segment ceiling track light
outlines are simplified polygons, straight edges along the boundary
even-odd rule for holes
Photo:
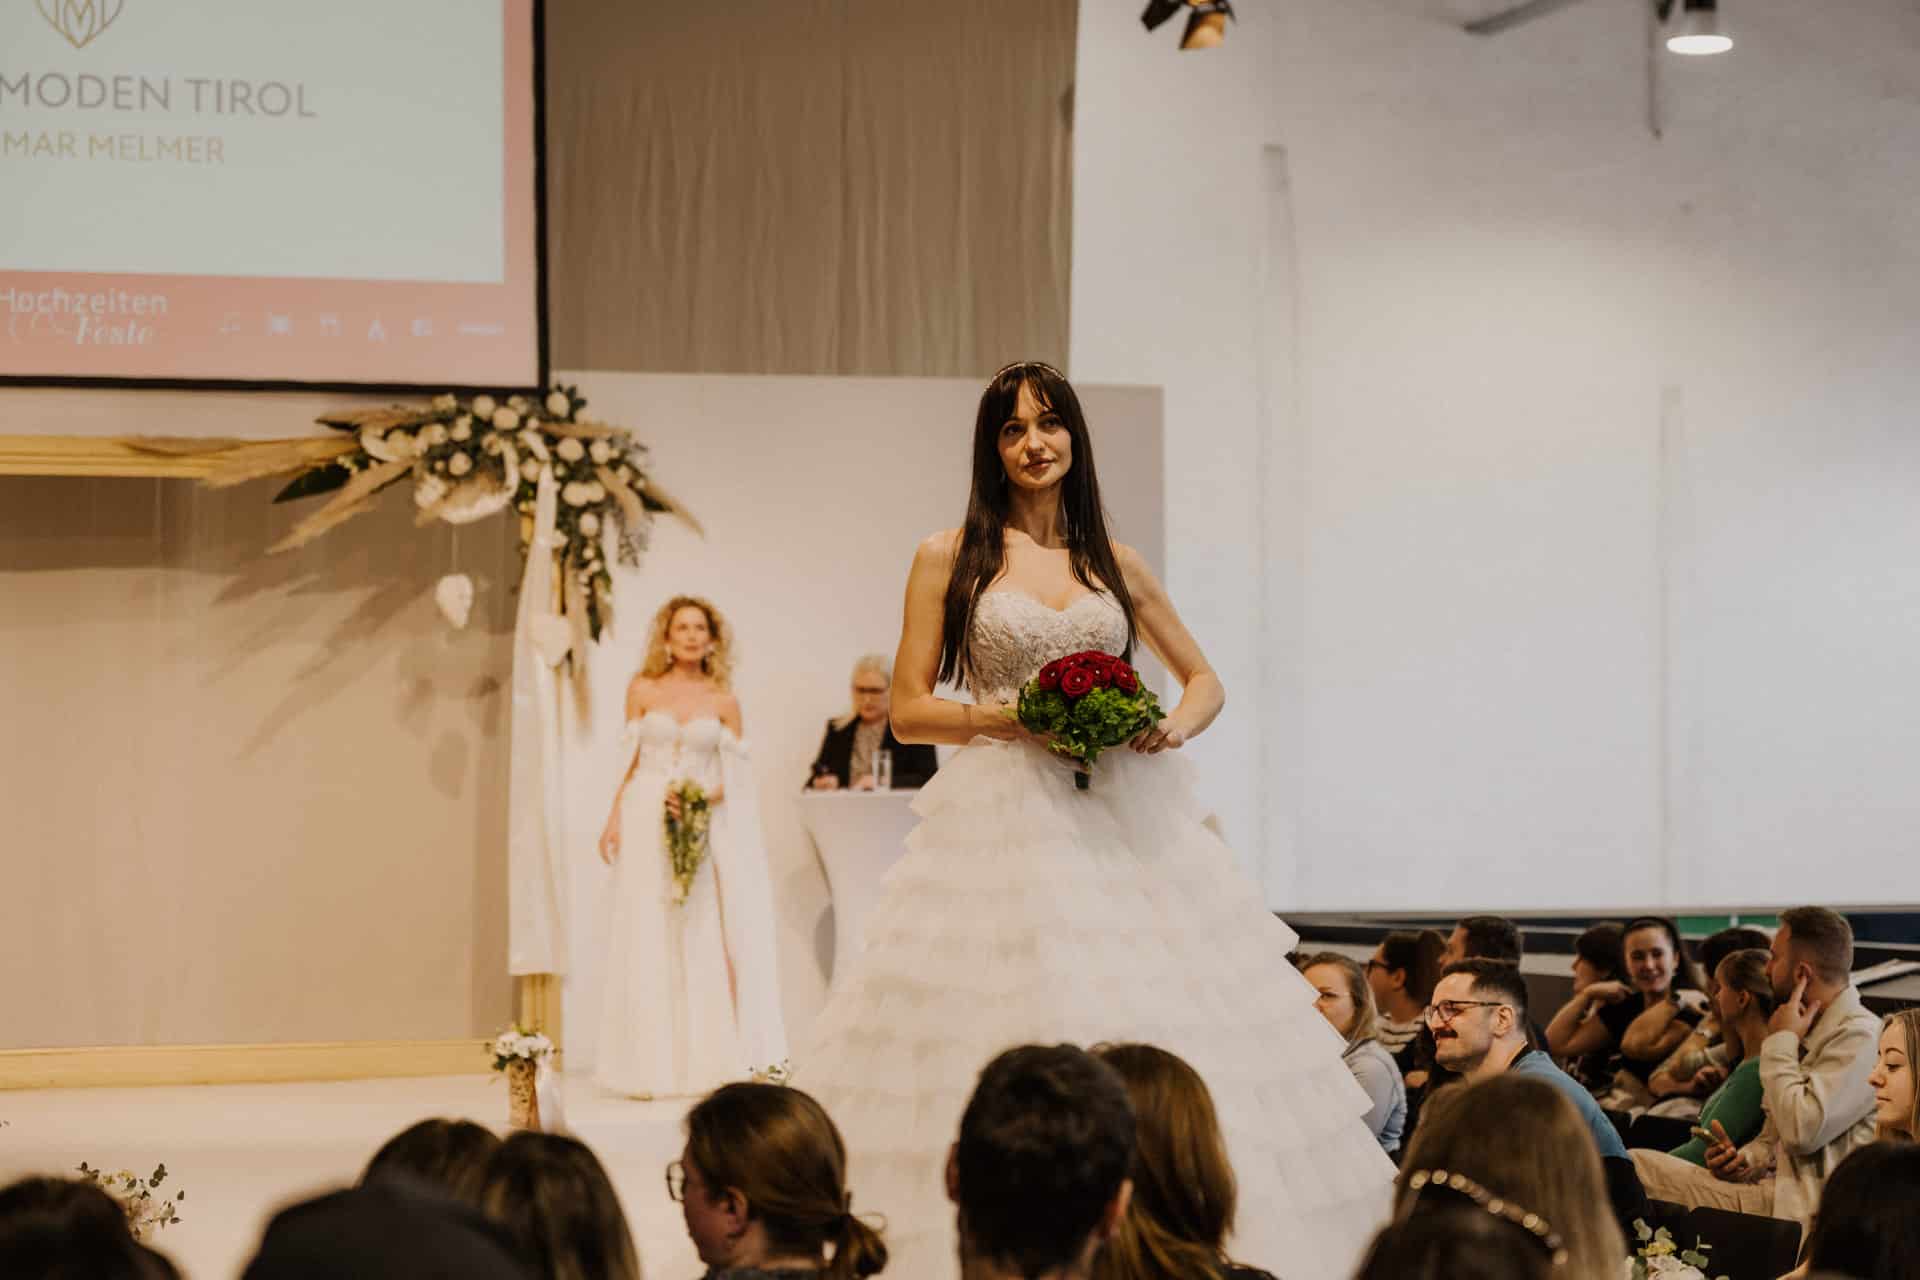
[[[1150,0],[1141,16],[1142,23],[1151,32],[1183,9],[1190,11],[1180,46],[1183,50],[1213,48],[1223,43],[1227,21],[1236,18],[1230,0]]]
[[[1732,40],[1726,33],[1719,16],[1717,0],[1657,0],[1659,17],[1664,22],[1668,22],[1677,6],[1681,13],[1666,38],[1666,48],[1672,53],[1689,56],[1705,56],[1727,52],[1732,46]]]

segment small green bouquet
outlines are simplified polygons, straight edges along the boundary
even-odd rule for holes
[[[1050,737],[1050,751],[1080,762],[1086,767],[1074,775],[1077,789],[1086,790],[1090,784],[1090,772],[1102,751],[1124,744],[1159,721],[1164,714],[1154,694],[1143,686],[1135,669],[1118,657],[1098,651],[1082,651],[1046,664],[1020,691],[1015,714],[1022,726]]]
[[[696,782],[688,780],[670,784],[667,795],[679,798],[678,817],[670,806],[663,814],[666,849],[674,885],[672,899],[675,905],[684,905],[700,868],[708,855],[711,805],[705,790]]]

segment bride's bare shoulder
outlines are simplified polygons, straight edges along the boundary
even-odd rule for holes
[[[915,565],[949,570],[956,558],[961,538],[961,529],[955,528],[936,532],[927,536],[916,548]]]

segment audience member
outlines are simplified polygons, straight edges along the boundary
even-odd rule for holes
[[[1129,1171],[1135,1155],[1135,1123],[1124,1083],[1113,1069],[1077,1047],[1021,1046],[1002,1053],[983,1069],[963,1114],[946,1169],[947,1192],[956,1205],[962,1280],[1089,1280],[1100,1247],[1117,1237],[1133,1194]]]
[[[1771,935],[1754,928],[1737,926],[1715,932],[1699,944],[1698,954],[1710,1003],[1708,1014],[1653,1073],[1648,1080],[1648,1090],[1658,1101],[1652,1109],[1652,1114],[1691,1117],[1698,1109],[1679,1105],[1714,1091],[1722,1077],[1717,1073],[1696,1080],[1696,1073],[1707,1067],[1724,1068],[1731,1066],[1713,1005],[1718,967],[1726,956],[1742,950],[1769,951]]]
[[[1096,1280],[1274,1280],[1268,1273],[1229,1260],[1223,1243],[1233,1230],[1237,1206],[1237,1184],[1209,1090],[1197,1072],[1181,1058],[1163,1050],[1142,1044],[1098,1045],[1091,1052],[1117,1072],[1124,1084],[1135,1117],[1136,1141],[1131,1202],[1114,1239],[1096,1256],[1093,1272]]]
[[[1638,1122],[1629,1133],[1629,1146],[1644,1183],[1650,1183],[1661,1175],[1648,1169],[1666,1158],[1678,1160],[1705,1169],[1707,1144],[1714,1132],[1704,1126],[1716,1125],[1735,1146],[1751,1141],[1761,1130],[1765,1119],[1759,1055],[1775,1005],[1769,972],[1770,954],[1762,949],[1735,952],[1721,960],[1713,985],[1715,1005],[1732,1070],[1718,1066],[1701,1068],[1695,1079],[1720,1081],[1702,1110],[1690,1138],[1666,1152],[1636,1149],[1644,1144],[1641,1130],[1653,1120]],[[1664,1133],[1664,1125],[1682,1122],[1657,1123],[1654,1133]]]
[[[1336,952],[1321,952],[1308,957],[1302,971],[1317,992],[1316,1008],[1347,1043],[1343,1059],[1371,1102],[1364,1120],[1386,1153],[1392,1154],[1400,1149],[1407,1113],[1406,1088],[1399,1068],[1378,1038],[1377,1017],[1367,976],[1358,963]]]
[[[1442,969],[1469,959],[1487,959],[1519,965],[1523,957],[1523,936],[1515,923],[1503,917],[1492,915],[1475,915],[1459,920],[1446,940],[1440,961]]]
[[[1557,1275],[1550,1246],[1540,1235],[1504,1214],[1490,1212],[1462,1194],[1450,1198],[1435,1188],[1427,1194],[1407,1197],[1395,1219],[1376,1236],[1354,1280],[1552,1280]]]
[[[488,1160],[501,1144],[499,1137],[485,1127],[470,1121],[438,1118],[421,1121],[393,1137],[375,1153],[361,1176],[361,1185],[400,1175],[436,1187],[462,1202],[477,1207]]]
[[[890,752],[893,788],[919,788],[931,779],[938,766],[935,748],[928,744],[904,744],[895,738],[889,720],[891,669],[885,656],[867,655],[857,659],[852,676],[852,712],[829,722],[810,772],[808,785],[816,790],[871,789],[875,786],[874,764],[878,751]]]
[[[1571,966],[1573,992],[1575,996],[1596,983],[1625,980],[1626,972],[1622,949],[1624,926],[1620,921],[1601,921],[1587,928],[1576,938],[1574,956]],[[1577,1080],[1596,1094],[1610,1087],[1619,1065],[1619,1054],[1603,1049],[1590,1054],[1568,1059],[1565,1068]]]
[[[1491,915],[1475,915],[1459,920],[1445,941],[1440,960],[1441,969],[1469,959],[1483,959],[1520,965],[1524,951],[1523,935],[1515,923],[1503,917]],[[1436,1066],[1431,1027],[1423,1025],[1416,1039],[1412,1067],[1405,1075],[1410,1094],[1410,1111],[1416,1120],[1421,1102],[1426,1095],[1454,1081],[1444,1067]],[[1529,1016],[1527,1023],[1529,1042],[1536,1048],[1545,1045],[1544,1034]]]
[[[1524,1225],[1527,1213],[1537,1216],[1533,1233],[1550,1259],[1564,1249],[1565,1260],[1553,1273],[1571,1280],[1619,1280],[1626,1254],[1623,1232],[1607,1213],[1607,1184],[1599,1155],[1585,1135],[1591,1130],[1572,1099],[1581,1092],[1557,1086],[1548,1079],[1508,1071],[1451,1088],[1430,1103],[1428,1116],[1411,1144],[1398,1184],[1396,1206],[1405,1213],[1409,1197],[1453,1199],[1463,1194],[1481,1207]],[[1491,1011],[1507,1024],[1506,1038],[1526,1051],[1511,1005],[1502,999]],[[1436,1186],[1439,1170],[1450,1175],[1446,1187]],[[1468,1180],[1464,1186],[1453,1183],[1452,1174]],[[1487,966],[1511,973],[1511,966]]]
[[[1581,991],[1597,982],[1622,980],[1626,975],[1623,951],[1624,925],[1617,921],[1600,921],[1588,927],[1575,939],[1575,952],[1571,967],[1574,993]]]
[[[416,1182],[389,1179],[317,1197],[277,1213],[268,1224],[259,1247],[242,1280],[470,1280],[531,1280],[501,1229],[485,1220],[477,1211]]]
[[[724,1085],[697,1104],[686,1117],[687,1138],[682,1158],[668,1168],[669,1193],[682,1204],[687,1229],[711,1280],[798,1272],[828,1280],[855,1280],[884,1271],[889,1253],[878,1232],[852,1213],[853,1197],[846,1184],[846,1149],[839,1131],[817,1100],[799,1090],[759,1082]]]
[[[1878,1048],[1877,1062],[1868,1082],[1875,1095],[1877,1140],[1920,1141],[1920,1090],[1916,1090],[1913,1072],[1916,1061],[1920,1061],[1920,1009],[1909,1008],[1890,1015],[1884,1023]]]
[[[1600,981],[1581,989],[1554,1017],[1547,1030],[1548,1045],[1556,1058],[1573,1059],[1612,1049],[1621,1053],[1622,1075],[1615,1080],[1621,1093],[1615,1104],[1622,1110],[1649,1105],[1654,1100],[1646,1084],[1655,1068],[1685,1039],[1704,1014],[1706,1001],[1701,976],[1686,951],[1676,923],[1663,917],[1642,917],[1629,922],[1623,930],[1623,952],[1630,981]]]
[[[531,1265],[537,1280],[640,1280],[640,1264],[620,1204],[604,1168],[589,1148],[570,1136],[520,1130],[507,1138],[489,1159],[480,1196],[481,1209],[504,1230]]]
[[[1766,1121],[1759,1135],[1743,1147],[1728,1140],[1719,1126],[1711,1126],[1704,1171],[1678,1161],[1653,1163],[1647,1190],[1658,1198],[1688,1205],[1707,1205],[1807,1222],[1817,1208],[1826,1175],[1853,1149],[1874,1139],[1877,1105],[1869,1079],[1875,1072],[1881,1026],[1851,986],[1852,934],[1844,917],[1824,908],[1804,907],[1785,912],[1771,945],[1769,975],[1777,1005],[1759,1053]]]
[[[1509,1073],[1539,1079],[1565,1096],[1589,1132],[1618,1222],[1625,1229],[1644,1212],[1645,1195],[1619,1132],[1590,1095],[1546,1055],[1530,1047],[1525,1031],[1527,992],[1516,966],[1495,961],[1469,960],[1449,967],[1436,987],[1434,1003],[1428,1013],[1440,1065],[1464,1077],[1469,1086]],[[1416,1159],[1412,1150],[1403,1165]]]
[[[0,1276],[55,1280],[166,1280],[178,1274],[167,1260],[134,1241],[123,1207],[99,1187],[87,1180],[29,1176],[0,1189]]]
[[[1376,1002],[1379,1040],[1405,1073],[1412,1064],[1412,1045],[1424,1025],[1422,1013],[1431,999],[1433,985],[1438,979],[1446,941],[1436,930],[1394,931],[1385,936],[1366,965],[1367,981]]]
[[[1816,1274],[1830,1273],[1854,1280],[1911,1280],[1920,1269],[1920,1147],[1911,1142],[1880,1142],[1851,1152],[1832,1172],[1808,1239],[1806,1271]]]

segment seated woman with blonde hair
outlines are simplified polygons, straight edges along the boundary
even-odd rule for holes
[[[1175,1054],[1144,1044],[1096,1045],[1092,1052],[1122,1077],[1136,1120],[1136,1142],[1131,1199],[1116,1235],[1097,1255],[1092,1280],[1274,1280],[1269,1273],[1230,1260],[1223,1244],[1234,1228],[1238,1188],[1209,1090],[1197,1072]]]
[[[891,759],[891,787],[908,790],[926,785],[938,767],[935,748],[930,744],[902,744],[894,735],[888,718],[892,677],[891,666],[884,656],[870,653],[856,660],[851,679],[852,711],[829,722],[810,772],[808,786],[816,790],[873,789],[876,784],[875,764],[882,751]]]
[[[846,1185],[846,1149],[837,1127],[817,1101],[798,1089],[756,1082],[724,1085],[697,1104],[686,1118],[687,1138],[682,1157],[668,1167],[669,1193],[681,1203],[688,1233],[708,1270],[705,1280],[787,1280],[795,1276],[853,1280],[883,1272],[889,1254],[879,1232],[852,1213],[852,1193]]]
[[[1323,952],[1306,957],[1301,963],[1302,973],[1317,991],[1316,1008],[1346,1042],[1344,1060],[1372,1104],[1364,1119],[1385,1153],[1392,1155],[1400,1149],[1408,1111],[1407,1091],[1399,1066],[1378,1035],[1378,1015],[1366,973],[1354,960],[1337,952]]]
[[[1562,1280],[1620,1280],[1627,1255],[1625,1241],[1611,1211],[1608,1187],[1597,1148],[1585,1121],[1558,1089],[1541,1079],[1505,1073],[1477,1083],[1451,1087],[1427,1102],[1421,1125],[1405,1157],[1396,1192],[1396,1220],[1403,1220],[1425,1199],[1462,1200],[1507,1220],[1532,1241]]]

